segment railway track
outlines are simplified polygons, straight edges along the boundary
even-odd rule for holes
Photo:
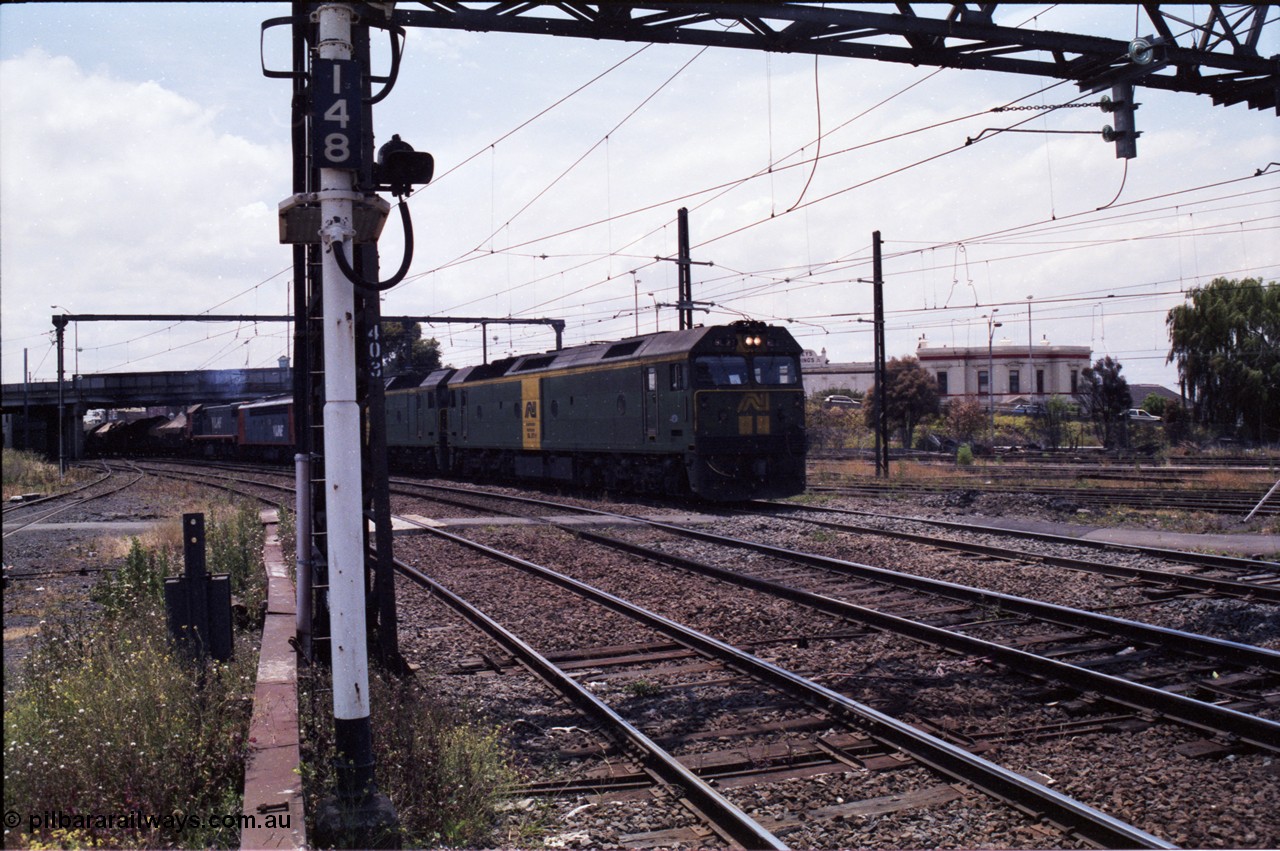
[[[914,497],[960,491],[970,491],[982,493],[1016,493],[1060,500],[1082,506],[1113,507],[1122,506],[1153,510],[1159,509],[1247,515],[1267,494],[1267,488],[1245,491],[1207,493],[1166,488],[1071,487],[1021,481],[1016,488],[1009,488],[1004,483],[950,479],[944,482],[862,482],[843,484],[809,484],[808,491],[812,493],[871,498],[902,496]],[[1258,516],[1280,516],[1280,497],[1272,495],[1258,510]]]
[[[1198,572],[1186,572],[1099,561],[964,539],[844,522],[829,521],[810,516],[815,511],[774,504],[769,510],[780,511],[801,522],[854,534],[891,537],[941,549],[1022,563],[1029,566],[1046,565],[1135,581],[1153,590],[1152,595],[1166,596],[1208,593],[1226,597],[1280,604],[1280,563],[1268,560],[1193,553],[1150,547],[1097,544],[1096,549],[1111,553],[1129,553],[1189,566]],[[1004,530],[944,521],[922,521],[918,524],[969,533],[995,535]],[[1047,542],[1062,546],[1072,546],[1076,539],[1040,533],[1007,533],[1008,537]],[[829,507],[826,512],[900,521],[912,519],[877,513]]]
[[[680,555],[678,543],[662,548],[634,543],[567,524],[551,522],[578,538],[783,598],[844,619],[887,630],[977,658],[991,658],[1030,675],[1050,678],[1081,692],[1098,694],[1140,712],[1154,713],[1189,724],[1214,735],[1239,737],[1253,745],[1280,751],[1280,725],[1270,722],[1258,723],[1252,716],[1175,695],[1164,689],[1143,685],[1142,679],[1167,679],[1168,671],[1156,678],[1149,671],[1132,680],[1096,672],[1090,666],[1117,667],[1115,660],[1094,659],[1078,665],[1066,665],[1056,660],[1092,652],[1105,655],[1137,646],[1144,650],[1134,661],[1151,667],[1153,654],[1175,652],[1197,660],[1210,660],[1214,668],[1239,672],[1230,680],[1239,687],[1252,667],[1269,673],[1255,684],[1262,693],[1280,688],[1280,653],[1246,645],[981,589],[718,534],[691,527],[578,507],[578,511],[643,525],[682,538],[762,554],[782,564],[772,571],[740,572]],[[944,608],[940,627],[928,622],[938,618],[903,619],[892,611],[921,605],[884,592],[877,585],[959,602],[973,609]],[[1021,637],[1007,644],[973,638],[974,625],[1028,628],[1023,618],[1042,624],[1033,639]],[[527,505],[564,511],[575,508],[562,503],[506,496]],[[876,601],[863,606],[844,600],[887,597],[891,597],[890,610]],[[1251,583],[1225,582],[1232,592],[1246,594]],[[814,578],[798,576],[794,564],[819,570]],[[984,617],[983,609],[1002,613],[998,619]],[[965,624],[965,632],[955,633],[951,624]],[[816,592],[799,587],[802,581],[821,590]],[[854,582],[830,583],[831,575]],[[1254,698],[1249,705],[1265,705],[1264,698]],[[1019,646],[1039,647],[1036,653],[1028,653]],[[1176,685],[1177,690],[1192,691],[1189,685]],[[1257,586],[1260,591],[1274,590],[1269,586]],[[1077,560],[1065,560],[1075,570]]]
[[[688,683],[668,690],[683,695],[683,714],[717,719],[715,728],[703,732],[724,744],[732,728],[754,732],[758,727],[750,710],[758,709],[762,698],[772,707],[781,693],[791,716],[788,723],[771,725],[771,733],[810,726],[844,728],[845,736],[826,735],[822,762],[834,761],[837,769],[867,770],[861,758],[893,759],[895,753],[907,756],[936,778],[914,797],[936,803],[964,796],[939,789],[955,782],[990,796],[1033,818],[1033,822],[1060,825],[1071,835],[1105,847],[1169,847],[1166,842],[986,760],[966,750],[848,698],[794,672],[602,590],[520,557],[427,525],[425,533],[542,580],[642,625],[702,660],[710,660],[712,685]],[[790,758],[799,742],[778,748],[791,779],[796,779],[795,764]],[[806,815],[792,812],[789,817],[772,819],[776,830],[794,828]],[[685,757],[683,762],[699,764],[715,776],[713,766],[724,769],[722,760]],[[773,832],[761,826],[761,838],[746,847],[774,847]],[[777,763],[762,771],[752,766],[753,784],[765,783],[768,772],[779,770]],[[724,706],[739,704],[749,710],[742,716],[725,717]],[[711,820],[717,832],[727,836],[734,828],[721,823],[718,816]],[[671,659],[670,654],[649,654],[649,659],[665,666]],[[508,640],[503,642],[525,665],[531,662]],[[740,757],[731,773],[740,776],[745,769]],[[643,654],[631,652],[626,655],[633,666]],[[695,665],[697,676],[708,675],[705,665]],[[425,575],[414,569],[414,581],[427,582]],[[656,751],[648,750],[644,762],[658,759]],[[707,696],[700,701],[689,694],[706,690]],[[433,594],[444,591],[438,583],[431,583]],[[815,708],[825,717],[816,721],[811,716]],[[717,754],[742,749],[731,744]],[[591,660],[597,668],[602,661],[598,654]],[[635,771],[622,775],[634,783]],[[577,617],[599,619],[580,611]],[[546,663],[537,663],[544,678]],[[742,685],[743,674],[753,683]],[[557,675],[554,681],[564,684],[564,677]],[[518,584],[515,579],[495,581]],[[627,734],[633,746],[637,737]],[[678,833],[663,838],[674,841]]]
[[[1090,636],[1078,626],[1042,622],[1037,626],[999,611],[966,610],[940,603],[905,602],[900,593],[883,594],[885,603],[924,612],[918,621],[954,621],[941,634],[947,654],[967,652],[960,646],[986,630],[1005,637],[986,637],[1039,659],[1029,659],[980,642],[969,645],[968,662],[987,670],[992,660],[1032,678],[1022,697],[1061,709],[1056,718],[1002,730],[956,729],[949,723],[934,724],[928,717],[915,717],[913,723],[972,746],[993,743],[1070,739],[1101,729],[1122,737],[1172,719],[1202,733],[1202,738],[1191,737],[1180,746],[1186,754],[1225,753],[1240,746],[1276,749],[1280,731],[1274,721],[1252,715],[1253,711],[1274,716],[1277,654],[1233,642],[1200,644],[1202,636],[1177,637],[1176,632],[1140,626],[1134,631],[1125,623],[1102,618],[1108,629]],[[831,605],[828,599],[851,596],[835,588],[836,581],[830,577],[814,580],[821,588],[816,600],[795,596],[815,608],[847,619],[849,608]],[[671,543],[663,553],[643,552],[647,563],[658,559],[686,570],[703,569],[669,552],[688,553],[689,543]],[[582,522],[568,524],[583,545],[607,543]],[[562,504],[530,502],[528,511],[544,518],[551,512],[564,516],[570,508]],[[887,630],[893,621],[888,613],[869,618],[858,612],[870,628]],[[923,642],[923,634],[932,623],[908,625],[903,633]],[[640,524],[632,517],[616,526],[634,537]],[[1166,647],[1190,640],[1192,648],[1168,655]],[[784,567],[790,585],[796,585],[796,568]],[[449,503],[469,498],[450,489]],[[489,526],[493,536],[513,527]],[[1243,668],[1229,668],[1225,661],[1234,658]],[[620,575],[638,570],[619,567],[612,572]],[[1241,663],[1240,653],[1249,654],[1249,663]],[[577,656],[577,664],[597,664]],[[743,562],[742,555],[721,560]],[[743,583],[743,579],[722,575],[724,579]],[[652,577],[647,583],[654,585],[665,581]],[[857,630],[845,620],[846,633]],[[871,695],[879,692],[873,677]],[[818,642],[814,636],[794,640]],[[1143,632],[1151,643],[1139,643]],[[695,529],[698,539],[709,534]],[[1064,669],[1050,670],[1066,660]]]
[[[987,460],[1003,469],[1019,469],[1052,475],[1058,473],[1070,476],[1077,474],[1136,472],[1140,475],[1150,473],[1160,475],[1164,471],[1191,472],[1231,471],[1242,472],[1273,471],[1280,467],[1280,456],[1273,451],[1261,451],[1251,454],[1170,456],[1163,459],[1148,455],[1101,455],[1097,453],[1074,453],[1063,451],[1048,453],[1015,451],[998,453]],[[901,455],[896,450],[891,453],[891,460],[906,461],[926,466],[955,467],[955,453],[913,453]],[[871,450],[819,450],[808,453],[811,460],[821,462],[858,460],[873,461]]]
[[[2,537],[7,538],[29,527],[66,512],[82,506],[87,502],[109,496],[135,484],[141,479],[141,475],[103,488],[98,487],[117,477],[117,473],[104,466],[103,476],[69,490],[4,506],[3,513],[5,530]]]
[[[245,465],[213,465],[171,464],[151,462],[136,464],[137,469],[146,474],[196,483],[253,499],[274,507],[280,504],[280,494],[294,494],[293,474],[270,470],[264,471],[261,466]],[[263,480],[264,475],[269,478],[274,477],[281,481]]]
[[[1166,548],[1108,542],[1041,532],[1017,530],[1001,526],[984,526],[971,521],[959,522],[938,519],[828,506],[818,507],[803,507],[788,503],[761,502],[770,509],[797,513],[809,510],[924,526],[1011,539],[1038,541],[1056,545],[1122,555],[1131,554],[1148,556],[1158,560],[1186,564],[1198,569],[1224,569],[1246,576],[1280,572],[1280,566],[1274,560],[1237,557],[1210,553],[1180,551]],[[885,531],[877,527],[876,532]]]

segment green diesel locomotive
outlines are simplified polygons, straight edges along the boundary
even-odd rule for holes
[[[744,320],[732,324],[665,332],[505,359],[467,368],[436,370],[416,387],[389,390],[386,395],[387,444],[393,465],[470,478],[493,477],[571,483],[581,487],[671,495],[692,494],[715,502],[784,497],[804,492],[806,439],[799,345],[785,329]]]

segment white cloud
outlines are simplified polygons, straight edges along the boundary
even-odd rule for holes
[[[216,110],[200,106],[153,81],[133,82],[83,70],[70,58],[32,49],[0,65],[0,97],[6,118],[0,134],[0,194],[3,198],[5,381],[20,379],[20,367],[11,356],[18,343],[48,330],[49,304],[60,304],[75,313],[167,313],[203,311],[290,263],[288,251],[276,244],[275,203],[289,188],[288,144],[258,145],[220,127]],[[84,369],[110,368],[119,358],[108,352],[106,363],[86,354]],[[149,338],[129,354],[138,356],[158,341]],[[86,327],[85,334],[106,339],[106,334]],[[168,368],[152,360],[144,368]]]

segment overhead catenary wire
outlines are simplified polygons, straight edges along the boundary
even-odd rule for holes
[[[508,246],[508,250],[523,247],[600,226],[610,221],[614,221],[658,209],[666,209],[710,193],[719,193],[696,205],[695,209],[733,189],[759,178],[794,168],[801,168],[812,163],[808,158],[785,165],[786,161],[801,153],[815,142],[811,141],[775,161],[770,157],[770,164],[743,177],[736,178],[711,186],[667,198],[606,218],[599,219]],[[826,154],[825,158],[856,152],[872,145],[900,140],[911,135],[966,120],[983,114],[988,110],[981,110],[976,112],[888,136]],[[896,91],[826,132],[830,135],[896,99],[940,73],[940,68]],[[459,264],[481,259],[483,255],[469,253],[411,278],[443,270]],[[652,230],[635,240],[631,244],[653,235],[670,222],[666,223]]]
[[[889,171],[870,179],[834,192],[810,202],[793,206],[789,212],[795,209],[801,209],[842,194],[904,171],[932,161],[962,149],[966,146],[958,146],[900,168]],[[984,110],[967,115],[934,123],[924,127],[896,134],[835,152],[827,156],[834,156],[858,150],[871,145],[903,138],[909,135],[971,118],[983,114],[990,110]],[[777,217],[772,214],[768,217],[754,221],[740,227],[704,240],[693,247],[702,247],[726,237],[766,223]],[[723,188],[718,194],[700,202],[695,208],[703,206],[728,191],[751,180],[770,173],[769,169],[756,171],[750,176],[721,184]],[[899,95],[909,90],[938,72],[935,71],[921,80],[915,82],[881,101],[877,104],[859,114],[855,119],[888,102]],[[1064,83],[1058,82],[1009,102],[1015,104],[1042,91],[1054,88]],[[627,248],[657,232],[658,229],[653,229],[622,248]],[[595,282],[577,290],[574,294],[578,294],[588,289],[606,282],[608,278]],[[598,221],[588,225],[569,229],[556,235],[562,235],[599,224]],[[547,301],[527,308],[529,310],[539,310],[551,302]],[[478,258],[473,256],[468,258],[459,258],[452,263],[464,262]],[[521,243],[517,248],[539,241],[541,238]],[[465,307],[476,302],[472,301],[459,305],[455,308]],[[436,267],[433,272],[445,268],[450,264],[444,266]],[[535,282],[527,282],[519,286],[528,286]],[[1033,120],[1029,118],[1012,126]],[[841,127],[847,125],[850,121],[846,121]],[[652,209],[655,204],[644,209]],[[702,191],[692,195],[704,194]],[[631,213],[621,215],[627,215],[634,214],[638,210]],[[692,197],[690,194],[682,197]],[[796,163],[797,166],[804,163]]]
[[[1046,221],[1056,224],[1064,217],[1056,215],[1056,210],[1051,210],[1052,216],[1047,220],[1035,220],[1001,231],[999,237],[991,239],[990,244],[1015,244],[1019,241],[1053,250],[1071,251],[1082,250],[1141,239],[1149,240],[1177,238],[1170,234],[1132,235],[1117,239],[1083,239],[1075,241],[1036,239],[1030,235],[1038,230],[1041,234],[1056,233],[1047,225],[1037,226]],[[607,284],[610,280],[608,276],[602,279],[585,281],[582,285],[561,292],[558,298],[552,293],[547,300],[541,302],[536,306],[522,308],[521,312],[536,310],[549,304],[573,302],[576,310],[581,309],[583,321],[597,324],[618,314],[616,307],[610,307],[607,313],[602,310],[598,312],[591,305],[605,305],[622,300],[622,296],[611,293],[590,300],[580,298]],[[1096,213],[1100,210],[1106,210],[1118,221],[1141,212],[1148,220],[1154,217],[1143,211],[1149,210],[1153,198],[1162,197],[1156,196],[1115,204],[1121,193],[1117,193],[1117,199],[1101,207],[1095,206],[1070,214],[1072,228],[1094,227],[1104,216]],[[516,282],[515,287],[535,286],[539,282],[558,276],[563,280],[566,273],[590,266],[590,261],[608,256],[617,257],[622,253],[637,254],[624,246],[617,249],[598,252],[595,257],[583,256],[591,252],[563,252],[562,256],[588,261],[575,264],[572,269],[560,268],[550,271],[545,275],[539,274],[528,280]],[[758,270],[741,273],[735,282],[718,284],[728,293],[726,301],[756,293],[767,290],[779,281],[757,280],[752,276],[762,275]],[[785,283],[792,284],[807,278],[815,281],[821,277],[828,279],[839,273],[828,268],[812,268],[793,273]],[[543,236],[509,247],[515,252],[525,252],[520,256],[545,258],[556,255],[551,251],[540,253],[536,249]],[[1243,233],[1251,233],[1261,230],[1270,231],[1270,228],[1250,228],[1242,219],[1228,224],[1217,223],[1207,226],[1202,232],[1207,235],[1227,227],[1236,227]],[[605,223],[615,222],[630,213],[624,211],[597,221],[562,231],[558,235],[565,235]],[[770,166],[776,166],[776,170],[791,167],[807,167],[812,175],[816,157],[806,158],[800,163],[778,164],[770,152]],[[954,244],[961,241],[971,244],[981,244],[980,240],[966,239],[928,242],[928,248],[922,249],[912,246],[911,253],[933,249],[941,245]],[[718,186],[716,191],[730,190],[740,183],[741,178]],[[1206,184],[1205,186],[1180,189],[1178,193],[1196,192],[1218,184]],[[1046,112],[1042,107],[1027,112],[1035,112],[1034,118],[1043,118]],[[994,258],[992,262],[1014,259],[1022,254]],[[700,282],[700,286],[711,286],[711,279]],[[717,258],[717,265],[723,267],[730,265]],[[773,172],[767,167],[761,174],[769,175]],[[698,194],[709,195],[711,191],[703,190]],[[659,229],[650,230],[649,235],[658,233]],[[824,150],[821,155],[825,158],[829,153]],[[656,204],[647,209],[664,205]],[[857,187],[846,187],[843,191]],[[1195,200],[1193,204],[1204,203]],[[614,248],[610,239],[610,248]],[[823,264],[811,264],[818,267]],[[529,251],[532,246],[535,250]]]
[[[978,237],[940,243],[931,243],[922,248],[914,248],[907,251],[886,253],[886,257],[900,258],[923,251],[950,246],[962,242],[969,245],[980,243],[983,239],[980,234]],[[1218,182],[1151,196],[1151,199],[1160,199],[1235,183],[1252,178],[1248,177]],[[869,256],[856,263],[825,269],[825,272],[865,268],[870,261]],[[1054,253],[1054,249],[1013,255],[995,259],[1009,260]],[[568,295],[577,296],[606,281],[598,280],[587,284],[572,291]],[[1096,209],[1066,216],[1060,216],[1057,225],[1061,225],[1065,220],[1097,212]],[[1095,242],[1095,244],[1106,244],[1131,241],[1129,237]],[[993,233],[1009,236],[1016,233],[1017,228],[1007,228]],[[789,277],[789,282],[793,283],[808,276],[801,274]],[[529,309],[534,310],[544,308],[555,300],[549,300]],[[1120,206],[1140,203],[1146,199],[1138,199]],[[1042,220],[1032,223],[1033,227],[1046,223]],[[1218,227],[1234,226],[1234,223]],[[820,280],[813,285],[821,285]],[[1167,233],[1164,237],[1173,237]],[[1157,235],[1149,238],[1161,238]]]
[[[580,165],[587,157],[603,144],[606,144],[610,136],[623,126],[647,105],[673,81],[710,48],[704,47],[672,73],[598,140],[590,146],[569,165],[504,221],[503,227],[507,227]],[[496,231],[480,241],[476,246],[459,257],[460,259],[483,252],[483,245],[487,242],[491,242],[496,235]],[[446,264],[436,269],[445,268],[451,264]]]

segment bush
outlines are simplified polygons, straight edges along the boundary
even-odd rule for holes
[[[265,536],[258,510],[253,503],[240,502],[230,506],[217,506],[211,513],[206,525],[207,569],[210,574],[226,573],[230,575],[232,594],[236,596],[250,613],[256,614],[265,602],[266,588],[261,569]]]
[[[957,452],[956,463],[960,466],[971,466],[974,462],[974,456],[972,448],[969,444],[962,444]]]
[[[130,540],[130,548],[123,567],[113,573],[106,574],[91,592],[91,599],[103,605],[109,618],[115,618],[154,606],[162,606],[164,597],[163,587],[165,577],[171,575],[173,565],[170,551],[145,548],[137,537]]]

